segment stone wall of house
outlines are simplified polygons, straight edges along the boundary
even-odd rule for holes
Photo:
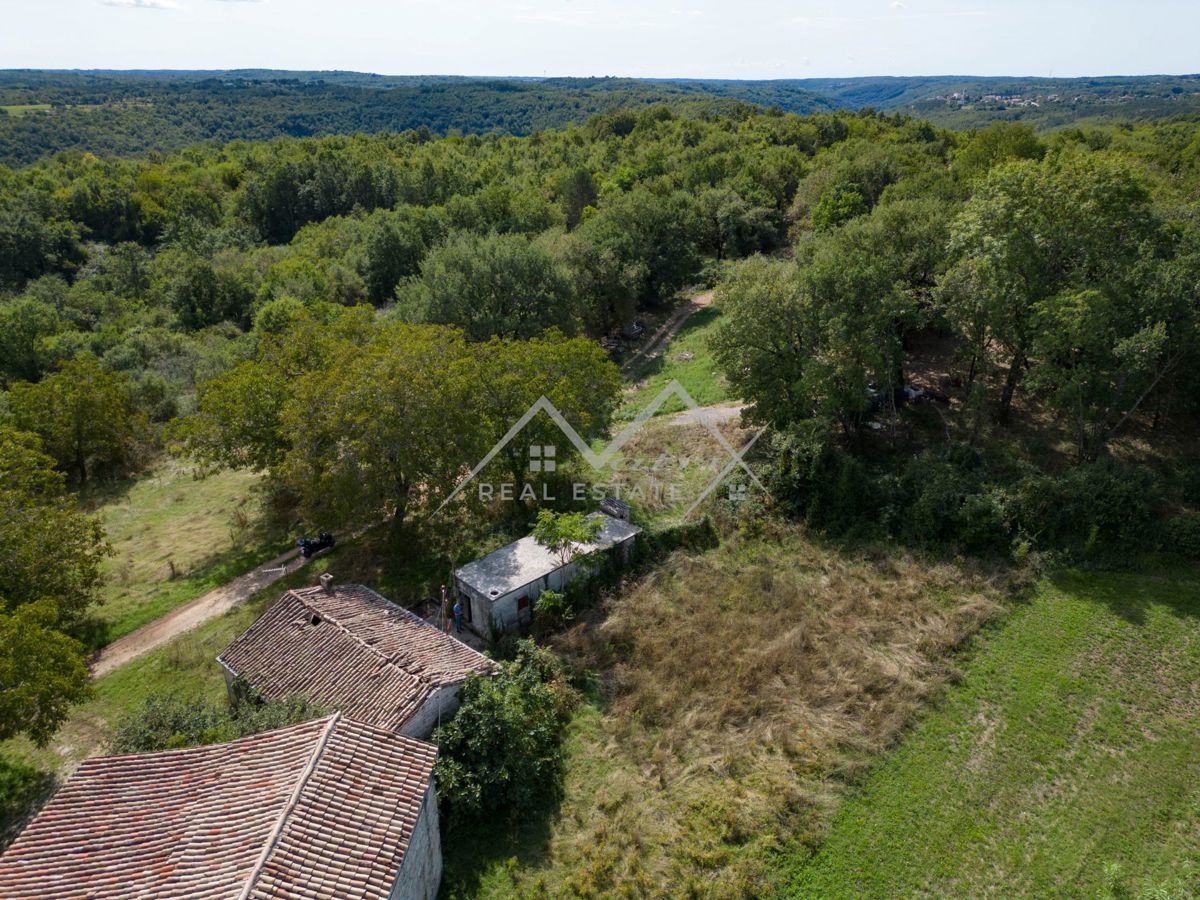
[[[439,890],[442,871],[442,858],[435,786],[431,779],[414,831],[395,883],[389,896],[389,900],[435,900]]]
[[[440,721],[448,720],[458,708],[460,701],[460,685],[450,685],[438,689],[430,696],[413,717],[407,720],[399,730],[401,734],[423,740],[427,740]]]

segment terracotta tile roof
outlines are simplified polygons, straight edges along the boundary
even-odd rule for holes
[[[88,759],[0,858],[0,896],[8,900],[114,900],[121,897],[169,900],[243,900],[287,897],[385,900],[395,881],[432,777],[437,750],[432,745],[335,716],[222,744],[156,753]]]
[[[341,710],[356,720],[395,730],[411,717],[437,688],[462,682],[471,671],[484,672],[495,665],[486,657],[366,587],[349,584],[293,590],[285,594],[219,656],[221,663],[250,682],[262,694],[278,700],[297,694],[328,708]]]

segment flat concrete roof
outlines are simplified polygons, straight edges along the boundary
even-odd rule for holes
[[[485,597],[498,598],[538,580],[562,567],[557,556],[536,542],[532,536],[527,536],[480,559],[467,564],[455,571],[454,576],[461,582],[477,591]],[[595,541],[578,549],[575,556],[609,548],[639,533],[642,529],[627,522],[601,513],[592,513],[588,518],[600,517],[603,521],[603,526]]]

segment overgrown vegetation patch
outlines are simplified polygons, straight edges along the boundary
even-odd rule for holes
[[[771,858],[785,848],[817,842],[846,782],[894,738],[913,712],[953,671],[947,655],[1003,608],[1009,576],[968,566],[891,555],[849,556],[812,544],[794,530],[766,536],[732,537],[717,551],[672,556],[663,567],[586,617],[554,643],[567,658],[595,673],[589,698],[573,722],[569,736],[564,799],[544,831],[530,829],[518,843],[501,843],[491,864],[451,854],[447,880],[453,897],[478,880],[483,896],[657,894],[668,884],[679,893],[751,897],[773,888]]]

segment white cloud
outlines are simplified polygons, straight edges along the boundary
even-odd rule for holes
[[[893,1],[889,4],[891,9],[900,10],[905,9],[906,7],[902,0],[891,0]]]
[[[104,5],[112,7],[130,9],[151,9],[156,10],[181,9],[181,5],[174,0],[100,0]]]

